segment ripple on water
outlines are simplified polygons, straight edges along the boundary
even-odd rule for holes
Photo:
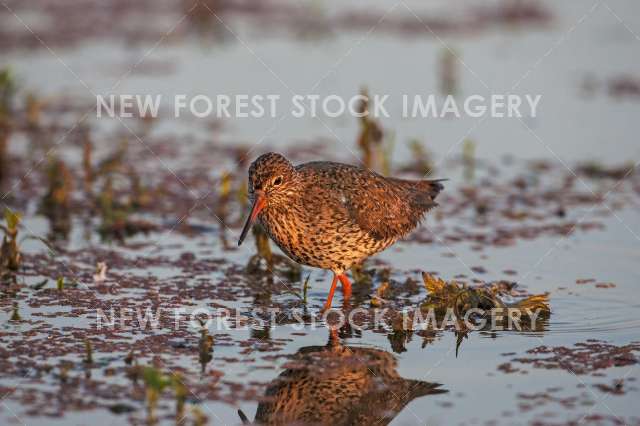
[[[547,333],[553,334],[570,333],[590,333],[595,338],[602,338],[611,337],[611,333],[640,328],[640,319],[637,314],[640,305],[630,300],[623,300],[608,298],[597,298],[585,296],[568,298],[553,298],[553,311]]]

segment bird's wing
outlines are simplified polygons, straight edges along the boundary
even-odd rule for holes
[[[336,209],[344,209],[347,215],[363,230],[377,240],[402,237],[415,228],[428,210],[437,205],[434,199],[443,186],[437,181],[412,181],[386,177],[362,168],[336,163],[319,162],[305,164],[316,176],[316,184],[310,190],[320,189],[324,191],[327,204]]]

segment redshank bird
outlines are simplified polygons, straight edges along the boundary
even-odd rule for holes
[[[383,176],[367,169],[351,165],[325,161],[315,161],[294,166],[282,154],[268,153],[260,156],[250,165],[248,187],[252,207],[237,244],[242,243],[254,222],[258,220],[270,237],[286,255],[300,264],[331,270],[334,274],[328,297],[323,309],[330,308],[338,279],[342,284],[345,302],[351,296],[351,284],[345,273],[350,267],[385,249],[414,229],[429,210],[437,205],[434,200],[443,187],[440,180],[408,180]]]
[[[331,337],[327,346],[310,346],[301,348],[292,358],[292,367],[284,370],[266,389],[266,401],[259,403],[253,424],[274,425],[388,425],[401,410],[415,398],[446,393],[441,384],[401,378],[397,371],[397,361],[392,354],[379,349],[343,346],[337,339]],[[244,424],[250,423],[246,415],[240,409],[239,414]]]

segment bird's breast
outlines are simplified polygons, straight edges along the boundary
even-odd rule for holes
[[[305,209],[295,205],[277,208],[270,207],[265,209],[259,218],[266,232],[285,254],[298,263],[321,268],[342,271],[387,247],[396,240],[390,239],[381,240],[374,238],[368,233],[359,228],[347,215],[338,210],[317,209],[313,210]]]

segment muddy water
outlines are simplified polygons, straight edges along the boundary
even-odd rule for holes
[[[638,424],[638,371],[634,363],[607,364],[576,375],[586,356],[573,353],[546,368],[521,360],[549,357],[527,352],[537,347],[570,348],[593,339],[620,347],[639,341],[638,297],[640,226],[637,174],[617,187],[617,179],[590,179],[581,174],[565,192],[544,202],[544,188],[560,189],[580,161],[595,159],[614,165],[639,158],[635,127],[638,98],[617,99],[608,93],[607,82],[618,75],[637,73],[638,7],[622,2],[594,8],[586,2],[544,4],[554,18],[543,25],[492,25],[471,34],[448,32],[439,40],[423,32],[402,34],[384,25],[372,32],[335,30],[309,39],[284,31],[256,31],[254,17],[236,13],[227,18],[235,33],[213,41],[179,31],[155,48],[155,42],[123,43],[107,39],[54,48],[57,58],[44,49],[3,51],[0,65],[12,65],[23,86],[56,104],[72,99],[72,114],[48,115],[68,128],[94,100],[92,93],[153,93],[170,99],[177,93],[278,93],[287,98],[293,93],[353,95],[365,84],[374,93],[390,93],[389,109],[393,116],[381,121],[395,136],[394,162],[399,170],[411,157],[406,141],[419,137],[435,155],[438,176],[451,177],[440,209],[415,236],[375,257],[366,267],[377,272],[389,267],[392,286],[400,288],[394,308],[413,307],[426,297],[419,271],[431,271],[448,280],[457,277],[465,282],[508,280],[530,294],[549,292],[552,315],[543,332],[471,332],[457,350],[454,332],[412,333],[399,345],[388,329],[341,330],[336,342],[318,314],[327,293],[329,274],[305,268],[301,277],[311,274],[307,308],[289,291],[302,289],[302,280],[248,275],[244,268],[254,251],[250,241],[239,249],[233,248],[238,231],[235,222],[223,227],[214,217],[218,191],[208,195],[223,169],[232,169],[235,159],[227,147],[259,144],[251,157],[268,148],[283,149],[302,161],[324,157],[357,163],[357,122],[347,117],[314,119],[280,118],[224,120],[212,129],[211,120],[161,118],[145,138],[150,151],[116,120],[89,118],[98,159],[105,158],[123,137],[132,139],[128,158],[151,183],[171,182],[166,209],[150,209],[145,216],[159,226],[156,232],[107,243],[95,233],[99,220],[78,208],[68,242],[51,255],[40,242],[24,240],[25,269],[18,277],[18,290],[4,293],[0,315],[2,352],[0,420],[8,424],[143,424],[147,418],[143,380],[132,381],[132,365],[153,365],[167,374],[179,370],[188,389],[186,418],[191,423],[195,406],[214,424],[240,424],[239,409],[251,420],[272,401],[263,398],[280,374],[298,374],[321,387],[330,377],[358,377],[364,400],[350,405],[360,422],[401,424],[511,424],[542,423]],[[525,121],[533,133],[515,119],[400,119],[398,98],[405,93],[437,93],[437,67],[443,41],[454,46],[466,64],[459,69],[462,94],[504,92],[543,94],[539,118]],[[175,328],[175,308],[235,309],[248,321],[263,317],[255,308],[275,308],[287,319],[293,311],[307,313],[303,327],[279,324],[271,328],[211,327],[213,358],[202,368],[199,358],[200,331],[183,318]],[[47,235],[48,223],[37,211],[37,199],[43,195],[47,175],[37,169],[6,203],[26,213],[21,234]],[[156,330],[144,330],[130,325],[112,332],[97,329],[96,309],[160,307],[167,310]],[[479,166],[472,185],[491,202],[486,218],[479,217],[477,200],[470,203],[458,158],[464,138],[475,140]],[[478,242],[469,235],[569,223],[567,228],[513,237],[510,245]],[[515,208],[534,214],[519,221],[501,216],[509,198],[519,195],[512,179],[524,176],[531,181]],[[9,148],[15,157],[27,159],[24,169],[11,171],[17,183],[39,156],[32,156],[19,134]],[[159,423],[175,423],[173,391],[165,390],[156,409]],[[376,274],[370,287],[355,288],[357,305],[369,309],[371,297],[383,280]],[[332,406],[302,392],[298,404],[315,412],[331,411]],[[79,165],[82,150],[65,142],[56,149],[71,164]],[[402,5],[392,9],[378,5],[389,21],[414,16]],[[169,29],[181,15],[163,13],[149,27]],[[113,91],[113,84],[146,54],[144,62],[156,65],[133,72]],[[95,283],[92,276],[99,260],[109,265],[105,283]],[[15,8],[27,24],[43,24],[35,10]],[[422,394],[409,392],[407,379],[433,384]],[[54,281],[60,276],[80,282],[58,293]],[[550,166],[538,172],[522,159],[545,159]],[[575,201],[578,195],[588,199],[593,191],[606,197],[607,208],[598,201]],[[93,364],[83,363],[87,338],[93,344]],[[408,278],[418,281],[417,292],[404,292],[401,286]],[[198,196],[186,197],[177,177],[187,181]],[[243,207],[232,201],[230,219],[240,219]],[[411,3],[417,14],[445,12]],[[551,216],[560,204],[566,206],[566,216]],[[16,25],[14,16],[3,12],[2,19]],[[508,154],[519,159],[507,164],[500,159]],[[326,4],[326,15],[343,11]],[[28,288],[48,278],[42,290]],[[604,351],[602,356],[617,359],[615,353]],[[125,120],[138,132],[136,120]],[[11,320],[17,307],[21,320]],[[133,349],[135,360],[125,362]],[[452,15],[469,13],[464,7]]]

